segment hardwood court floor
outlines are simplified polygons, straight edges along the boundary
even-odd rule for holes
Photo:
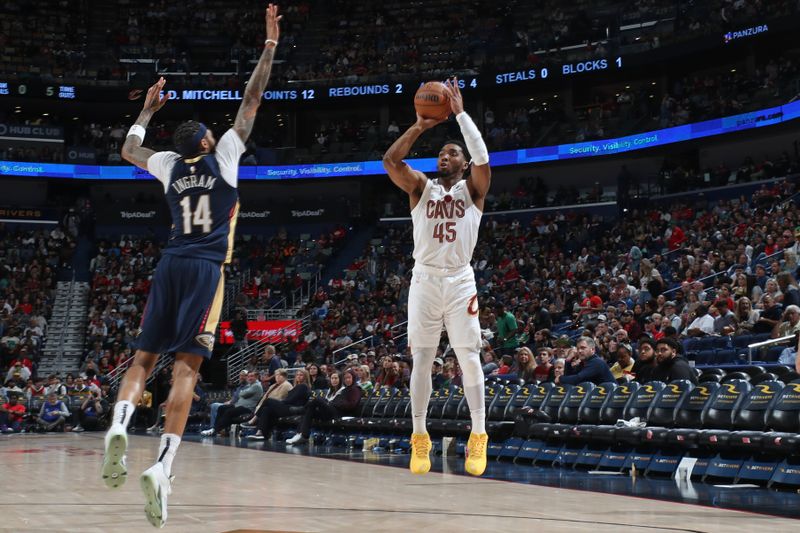
[[[173,468],[177,478],[170,501],[167,531],[214,532],[249,531],[423,531],[567,532],[762,532],[796,531],[800,522],[790,519],[676,503],[507,482],[442,473],[415,476],[399,468],[195,442],[183,442]],[[152,463],[158,439],[131,436],[128,460],[131,479],[120,491],[107,491],[98,478],[102,452],[102,433],[53,435],[17,435],[0,437],[0,531],[65,532],[126,532],[153,531],[143,516],[143,501],[138,486],[138,474]]]

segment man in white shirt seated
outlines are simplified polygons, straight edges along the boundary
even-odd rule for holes
[[[684,331],[683,336],[690,337],[700,337],[714,334],[714,319],[708,312],[708,308],[701,304],[696,309],[694,313],[695,318]]]

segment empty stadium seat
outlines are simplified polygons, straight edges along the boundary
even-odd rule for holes
[[[531,428],[530,433],[533,438],[545,440],[551,436],[561,439],[578,421],[581,408],[588,395],[595,387],[594,383],[584,382],[571,387],[567,392],[566,396],[560,404],[558,412],[555,418],[551,418],[552,422],[538,423],[534,424]]]
[[[581,415],[586,414],[586,419],[581,418],[581,424],[574,428],[569,438],[584,441],[589,441],[593,440],[595,431],[602,426],[597,424],[607,425],[606,426],[615,424],[618,419],[622,418],[627,407],[640,387],[640,383],[632,382],[631,383],[620,385],[614,388],[600,410],[599,418],[595,423],[593,413],[584,411]],[[602,384],[598,388],[607,386],[607,384]],[[600,400],[596,398],[592,395],[593,400]],[[583,423],[585,419],[588,423]]]
[[[751,391],[752,387],[748,381],[740,379],[736,379],[721,384],[701,413],[701,427],[705,429],[718,430],[730,430],[733,426],[734,417],[739,406],[746,396]],[[703,429],[696,429],[696,410],[682,414],[676,415],[676,428],[667,433],[667,443],[687,448],[694,448],[698,446],[699,435]],[[700,399],[693,395],[689,395],[696,405],[701,405]],[[702,386],[712,388],[712,382]],[[697,386],[694,390],[697,391],[701,386]]]

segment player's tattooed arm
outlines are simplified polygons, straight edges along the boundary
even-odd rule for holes
[[[411,196],[413,200],[417,200],[424,190],[427,178],[423,173],[413,169],[404,161],[416,141],[424,132],[442,122],[444,120],[429,119],[423,118],[417,114],[417,121],[392,144],[383,157],[383,166],[393,183]]]
[[[265,47],[257,64],[252,73],[246,88],[244,96],[236,117],[233,128],[237,133],[242,141],[246,142],[252,131],[259,106],[270,76],[275,52],[280,34],[280,28],[279,23],[282,17],[278,15],[278,5],[269,4],[266,13],[266,38]]]
[[[134,125],[126,138],[121,151],[122,158],[138,167],[147,170],[147,161],[155,152],[150,149],[142,147],[143,142],[144,132],[154,113],[158,111],[169,100],[169,93],[162,94],[165,80],[162,76],[155,84],[148,89],[143,108]],[[131,133],[137,126],[141,128],[141,133],[137,134]]]

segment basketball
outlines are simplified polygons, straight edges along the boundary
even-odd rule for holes
[[[415,111],[423,118],[442,120],[446,119],[451,113],[451,109],[449,97],[443,84],[437,81],[424,83],[417,91],[414,98]]]

